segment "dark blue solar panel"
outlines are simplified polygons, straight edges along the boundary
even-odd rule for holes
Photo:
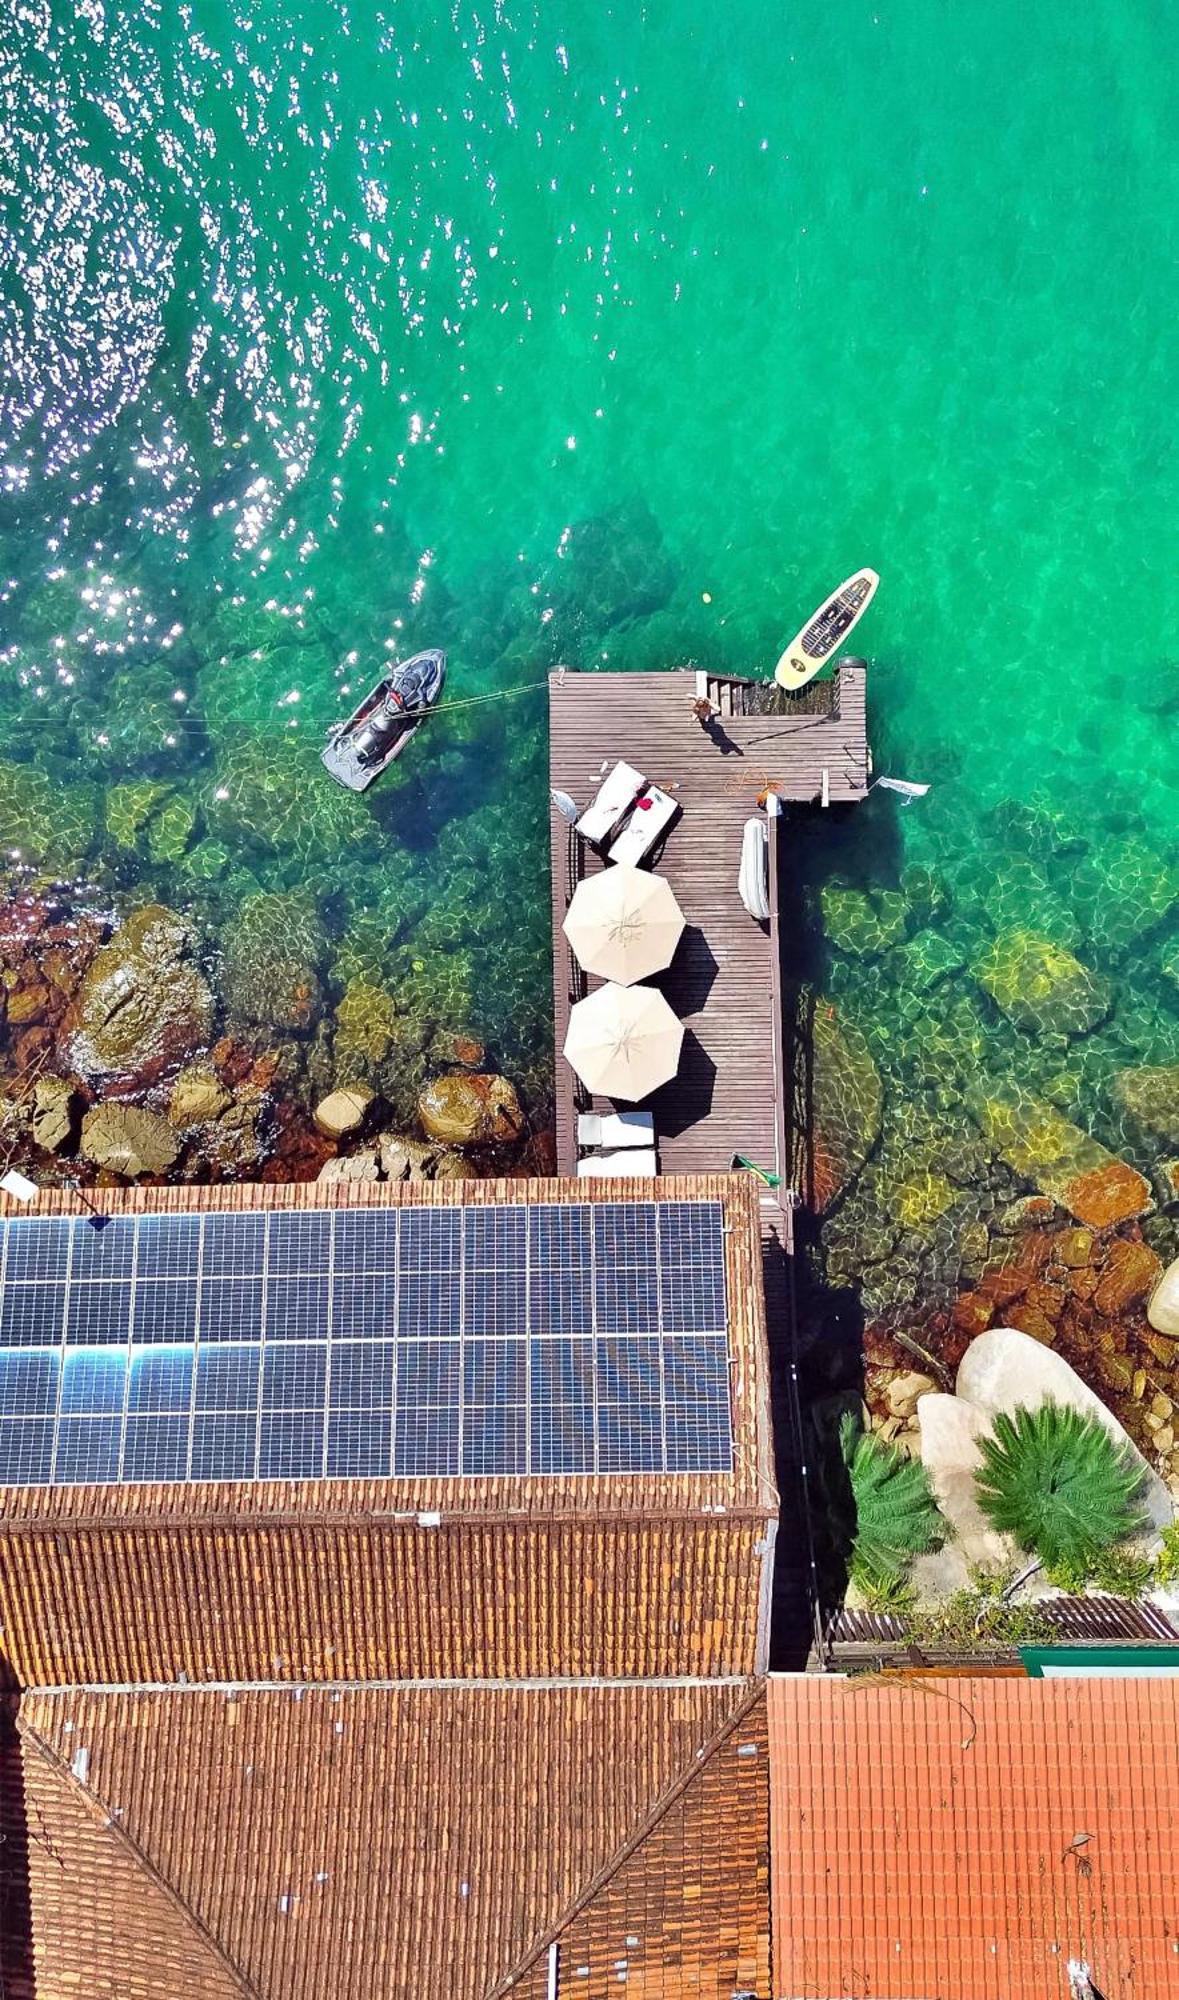
[[[325,1421],[322,1411],[284,1411],[264,1412],[259,1419],[258,1476],[263,1479],[308,1479],[322,1477]]]
[[[40,1349],[26,1349],[0,1353],[0,1416],[16,1415],[25,1416],[51,1415],[56,1411],[60,1368],[59,1352]]]
[[[62,1337],[65,1311],[66,1285],[58,1283],[29,1282],[5,1287],[3,1299],[0,1303],[0,1347],[34,1346],[59,1343]]]
[[[525,1472],[527,1467],[528,1411],[526,1404],[513,1407],[487,1408],[467,1405],[464,1412],[462,1448],[462,1471],[469,1475]]]
[[[486,1404],[523,1402],[527,1394],[527,1347],[524,1341],[474,1339],[466,1342],[463,1349],[464,1399],[467,1403]]]
[[[336,1273],[372,1273],[395,1274],[397,1267],[397,1232],[398,1214],[396,1210],[347,1211],[336,1217],[334,1262]]]
[[[461,1331],[463,1294],[460,1270],[457,1262],[452,1269],[434,1270],[402,1269],[398,1282],[397,1307],[397,1328],[400,1339],[414,1340],[434,1336],[458,1335]]]
[[[64,1337],[68,1344],[126,1343],[131,1306],[132,1286],[126,1281],[88,1283],[69,1283]]]
[[[63,1416],[59,1421],[54,1477],[58,1483],[110,1483],[118,1478],[122,1418],[117,1417]]]
[[[237,1412],[255,1410],[258,1403],[261,1366],[261,1350],[258,1345],[225,1346],[198,1350],[196,1369],[195,1405],[198,1411],[221,1412]]]
[[[325,1212],[296,1212],[277,1212],[270,1217],[268,1269],[272,1273],[328,1274],[331,1263],[332,1216]]]
[[[127,1481],[182,1481],[187,1475],[189,1439],[189,1419],[187,1415],[168,1414],[152,1416],[128,1416],[123,1445],[122,1478]]]
[[[12,1222],[6,1229],[7,1251],[5,1274],[5,1283],[29,1281],[45,1282],[65,1279],[69,1260],[70,1230],[66,1223],[30,1220]]]
[[[325,1275],[274,1276],[267,1287],[266,1336],[268,1341],[305,1339],[323,1335],[327,1328],[329,1281]]]
[[[648,1270],[624,1267],[604,1266],[599,1260],[595,1270],[595,1305],[597,1330],[601,1333],[624,1333],[630,1331],[657,1333],[659,1325],[658,1277],[654,1266]]]
[[[383,1338],[393,1336],[396,1311],[396,1278],[390,1274],[352,1273],[336,1276],[332,1289],[331,1311],[333,1333],[337,1336]]]
[[[261,1277],[210,1278],[201,1283],[199,1305],[199,1334],[202,1342],[247,1341],[260,1339],[263,1327],[264,1285]]]
[[[197,1215],[178,1216],[148,1216],[140,1218],[138,1252],[136,1271],[139,1278],[160,1278],[165,1277],[194,1279],[198,1269],[201,1218]]]
[[[83,1220],[14,1218],[4,1225],[3,1283],[0,1287],[0,1481],[40,1481],[342,1477],[562,1472],[725,1469],[732,1461],[722,1207],[715,1203],[576,1202],[515,1209],[494,1206],[121,1217],[96,1232]]]
[[[194,1372],[194,1355],[191,1347],[131,1350],[128,1411],[135,1414],[187,1412],[191,1404]]]
[[[298,1410],[322,1408],[325,1396],[327,1369],[327,1343],[266,1346],[263,1358],[261,1407],[263,1411]]]
[[[61,1406],[63,1413],[107,1414],[121,1412],[126,1396],[127,1359],[125,1350],[83,1349],[67,1351],[62,1378]]]
[[[336,1410],[328,1415],[327,1458],[327,1477],[389,1477],[392,1469],[392,1417],[390,1411],[360,1410]]]
[[[103,1278],[130,1279],[134,1265],[136,1234],[135,1221],[128,1216],[106,1221],[105,1227],[95,1228],[92,1223],[79,1219],[73,1223],[73,1249],[70,1277],[75,1281]]]
[[[329,1399],[331,1406],[338,1409],[392,1409],[394,1401],[396,1360],[397,1349],[392,1342],[333,1341],[331,1345]]]
[[[189,1476],[194,1480],[254,1479],[257,1445],[257,1416],[245,1412],[231,1415],[200,1414],[194,1416]]]
[[[259,1212],[230,1212],[203,1215],[202,1267],[205,1273],[220,1273],[226,1276],[261,1274],[264,1268],[266,1229],[266,1216]]]
[[[459,1473],[459,1411],[457,1405],[438,1409],[400,1402],[395,1416],[394,1473],[399,1477],[452,1475]]]
[[[51,1419],[2,1418],[0,1422],[0,1485],[32,1485],[48,1483],[51,1478],[55,1429],[55,1421]]]
[[[140,1277],[134,1286],[132,1328],[132,1339],[139,1344],[175,1344],[189,1342],[195,1337],[198,1297],[198,1288],[194,1280],[162,1279],[145,1280]]]

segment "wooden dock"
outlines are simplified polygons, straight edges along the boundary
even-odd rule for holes
[[[694,670],[624,674],[558,672],[550,677],[550,782],[584,807],[595,794],[603,772],[622,757],[675,796],[682,810],[654,864],[671,884],[688,924],[672,966],[657,982],[687,1030],[679,1075],[644,1102],[653,1113],[662,1173],[725,1172],[737,1152],[788,1179],[776,869],[780,818],[770,818],[771,919],[762,925],[747,915],[737,891],[744,822],[758,811],[757,796],[771,785],[785,801],[842,804],[862,799],[870,781],[865,712],[865,668],[857,662],[796,698],[780,696],[772,683],[709,679],[708,692],[720,715],[707,731],[691,712],[699,688]],[[595,984],[579,967],[560,928],[576,882],[604,865],[553,808],[551,832],[558,1170],[577,1173],[577,1110],[611,1108],[586,1096],[561,1052],[572,1004]]]

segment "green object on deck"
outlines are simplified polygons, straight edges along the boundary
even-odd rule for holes
[[[744,1156],[734,1154],[732,1163],[734,1168],[742,1168],[751,1172],[766,1186],[776,1188],[781,1185],[781,1179],[779,1175],[762,1168]]]

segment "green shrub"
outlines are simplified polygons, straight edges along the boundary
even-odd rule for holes
[[[1155,1561],[1152,1582],[1159,1586],[1167,1586],[1179,1583],[1179,1522],[1173,1522],[1163,1528],[1161,1533],[1162,1547]]]
[[[1018,1407],[1013,1416],[997,1414],[991,1435],[979,1440],[982,1465],[975,1478],[979,1502],[989,1521],[1054,1570],[1088,1572],[1111,1546],[1147,1525],[1139,1502],[1145,1474],[1127,1448],[1118,1446],[1096,1419],[1048,1401],[1034,1411]]]
[[[1040,1603],[1012,1602],[1003,1593],[1015,1572],[997,1572],[978,1569],[971,1571],[971,1584],[939,1604],[916,1611],[911,1622],[911,1636],[919,1643],[949,1648],[959,1647],[966,1652],[1036,1643],[1051,1638],[1053,1629]]]
[[[855,1508],[854,1536],[848,1559],[850,1580],[867,1593],[879,1593],[900,1582],[914,1556],[939,1546],[945,1534],[944,1524],[931,1494],[924,1466],[872,1433],[863,1431],[849,1412],[840,1424],[840,1442]]]

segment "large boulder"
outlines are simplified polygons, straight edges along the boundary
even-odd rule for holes
[[[525,1128],[525,1117],[513,1084],[502,1076],[487,1073],[453,1072],[429,1081],[420,1092],[417,1110],[426,1136],[450,1146],[519,1139]]]
[[[811,1031],[813,1062],[812,1121],[809,1162],[803,1165],[803,1181],[807,1202],[818,1214],[826,1210],[857,1176],[879,1139],[883,1112],[883,1086],[865,1037],[853,1023],[840,1019],[831,1003],[821,1002],[816,1006]]]
[[[1066,947],[1027,929],[1013,929],[1002,932],[973,964],[974,977],[1010,1021],[1024,1033],[1061,1040],[1087,1033],[1108,1013],[1113,996],[1107,982],[1087,969]]]
[[[862,957],[880,956],[905,938],[907,925],[907,911],[905,897],[899,891],[885,891],[874,894],[839,884],[823,886],[820,896],[824,936],[833,947],[851,956]]]
[[[1014,1087],[985,1082],[967,1093],[967,1108],[998,1155],[1020,1176],[1062,1206],[1079,1222],[1098,1230],[1147,1213],[1154,1204],[1146,1179],[1081,1130],[1050,1105]]]
[[[1112,1087],[1114,1102],[1124,1117],[1128,1134],[1135,1143],[1146,1149],[1172,1152],[1179,1148],[1179,1064],[1121,1069],[1115,1074]]]
[[[71,1062],[82,1076],[109,1084],[147,1086],[191,1056],[209,1040],[215,1012],[214,995],[192,957],[196,939],[185,920],[162,905],[150,905],[135,912],[95,957],[83,979],[70,1022],[69,1045]]]
[[[366,1087],[355,1086],[335,1090],[319,1102],[314,1111],[314,1121],[320,1132],[330,1139],[339,1140],[358,1132],[364,1124],[374,1099],[374,1093]]]
[[[1144,1474],[1143,1504],[1153,1526],[1159,1529],[1174,1520],[1174,1508],[1167,1487],[1149,1465],[1118,1420],[1059,1353],[1015,1328],[993,1328],[979,1335],[967,1348],[956,1377],[956,1394],[990,1419],[1000,1412],[1011,1414],[1019,1407],[1034,1410],[1049,1400],[1097,1420],[1116,1444],[1127,1449]],[[921,1416],[928,1399],[922,1399]]]
[[[920,1455],[936,1504],[953,1529],[957,1542],[970,1565],[1005,1567],[1014,1560],[1016,1552],[1013,1540],[990,1525],[979,1504],[975,1480],[982,1463],[977,1440],[991,1428],[988,1416],[973,1404],[955,1395],[931,1393],[922,1395],[916,1406],[920,1437]]]
[[[164,1118],[134,1105],[108,1102],[98,1105],[86,1114],[82,1122],[81,1150],[84,1157],[98,1167],[105,1168],[127,1178],[165,1173],[179,1155],[180,1143],[173,1129]]]
[[[1179,1339],[1179,1259],[1175,1259],[1163,1273],[1148,1302],[1147,1317],[1151,1326],[1159,1333],[1170,1338]]]
[[[1105,841],[1096,846],[1077,864],[1073,878],[1073,897],[1096,949],[1114,959],[1122,957],[1136,942],[1160,926],[1174,907],[1177,891],[1177,875],[1167,862],[1142,839],[1134,837],[1118,842]]]

